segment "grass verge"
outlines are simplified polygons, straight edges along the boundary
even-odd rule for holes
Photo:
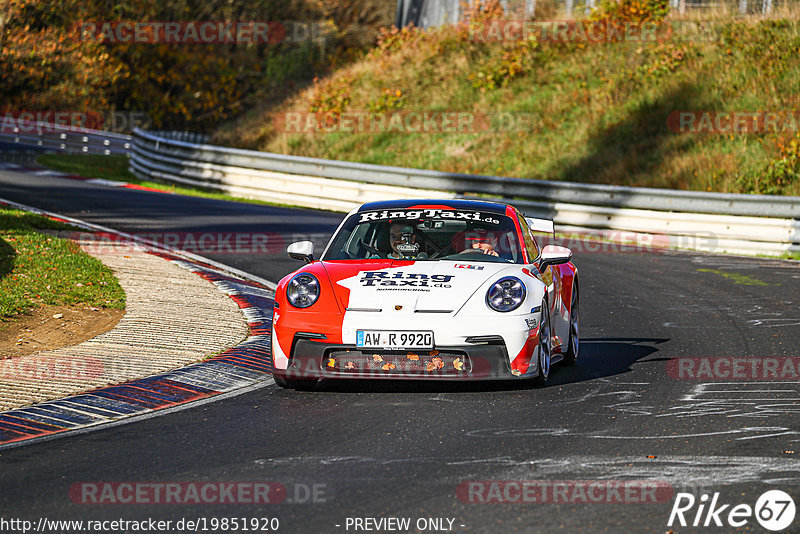
[[[177,194],[219,200],[286,207],[296,207],[289,204],[262,201],[262,200],[244,198],[199,188],[179,186],[170,183],[149,181],[139,179],[128,170],[128,157],[123,155],[54,154],[44,154],[36,158],[37,164],[62,172],[79,175],[88,178],[99,178],[125,182],[145,187],[153,188]]]
[[[118,155],[65,154],[42,154],[35,159],[37,163],[61,172],[73,174],[89,178],[101,178],[119,181],[135,182],[137,178],[128,171],[128,156]]]
[[[72,305],[79,304],[116,309],[125,309],[125,294],[111,270],[96,259],[82,251],[74,241],[53,236],[46,231],[74,231],[73,227],[27,212],[0,208],[0,321],[6,321],[17,315],[26,313],[40,305]]]

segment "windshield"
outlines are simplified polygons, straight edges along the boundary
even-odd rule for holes
[[[421,261],[433,261],[445,259],[469,262],[482,261],[490,262],[523,263],[515,225],[508,216],[492,213],[446,209],[403,209],[355,213],[349,218],[337,233],[322,260],[403,259]]]

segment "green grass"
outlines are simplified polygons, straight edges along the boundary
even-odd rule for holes
[[[36,162],[41,165],[66,173],[74,174],[89,178],[102,178],[111,180],[135,182],[136,178],[128,171],[128,157],[123,155],[115,155],[111,156],[101,155],[77,154],[73,155],[67,154],[44,154],[37,157]]]
[[[74,228],[28,212],[0,208],[0,321],[6,321],[16,315],[26,313],[41,305],[75,305],[79,304],[116,309],[125,309],[125,294],[111,270],[96,259],[82,251],[74,241],[52,236],[42,231],[74,231]]]
[[[388,111],[446,110],[485,113],[508,111],[529,114],[535,119],[527,130],[507,132],[478,131],[467,133],[318,133],[308,134],[288,133],[267,114],[252,113],[236,122],[221,125],[214,137],[242,147],[288,154],[447,171],[567,181],[727,192],[800,195],[800,131],[724,135],[673,132],[667,120],[674,111],[740,112],[763,111],[793,112],[800,119],[800,26],[796,18],[787,20],[718,18],[713,22],[712,39],[667,40],[663,42],[586,44],[546,42],[526,51],[516,43],[481,43],[459,38],[457,28],[407,33],[398,46],[378,48],[358,62],[345,67],[270,111],[309,112],[327,102],[343,105],[343,112],[366,111],[393,100],[386,95],[403,94]],[[500,75],[497,87],[475,86],[477,74],[501,72],[510,56],[521,58],[522,71]]]
[[[292,206],[284,203],[267,202],[255,199],[249,199],[203,189],[183,186],[177,186],[168,182],[156,182],[139,179],[128,170],[128,157],[123,155],[50,154],[37,156],[36,163],[57,171],[74,174],[90,178],[99,178],[130,183],[183,195],[220,200],[286,207]]]
[[[726,279],[733,281],[736,285],[766,286],[773,285],[782,285],[780,284],[770,284],[751,276],[733,272],[727,272],[720,270],[702,268],[704,269],[697,269],[698,272],[710,272],[721,276]]]

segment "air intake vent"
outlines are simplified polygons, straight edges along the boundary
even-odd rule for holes
[[[348,374],[412,375],[419,376],[454,375],[468,373],[471,369],[471,364],[466,353],[455,351],[373,351],[351,350],[332,350],[327,353],[323,363],[324,369],[328,372]]]

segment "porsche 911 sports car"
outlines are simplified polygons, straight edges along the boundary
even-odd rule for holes
[[[553,222],[545,219],[527,219],[511,205],[471,200],[407,200],[366,203],[347,215],[317,261],[310,240],[293,243],[287,249],[288,255],[307,264],[280,280],[276,291],[271,345],[275,380],[281,387],[310,388],[321,378],[416,379],[528,379],[540,385],[546,384],[552,365],[560,360],[569,365],[577,362],[579,347],[579,289],[577,268],[571,263],[572,251],[552,244],[540,248],[535,235],[540,232],[553,233]]]

